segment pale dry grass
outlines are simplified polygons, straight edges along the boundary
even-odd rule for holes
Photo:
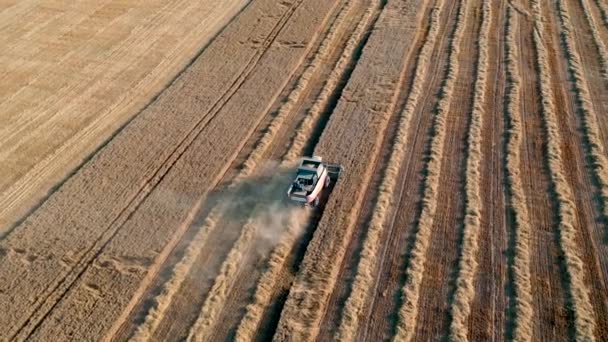
[[[517,13],[509,6],[507,10],[507,32],[506,43],[507,79],[509,90],[507,94],[507,116],[509,124],[506,161],[507,179],[510,194],[510,205],[514,218],[514,252],[512,268],[515,297],[514,339],[518,341],[530,341],[532,337],[532,324],[534,317],[534,313],[532,305],[532,290],[530,276],[530,225],[527,205],[521,177],[521,149],[523,141],[523,134],[521,106],[521,79],[519,59],[516,36],[518,31],[519,25]]]
[[[147,102],[165,86],[239,9],[246,4],[246,0],[232,0],[221,4],[211,1],[189,2],[183,0],[136,2],[87,1],[57,3],[50,8],[39,1],[31,1],[8,8],[0,29],[2,41],[3,84],[0,95],[0,172],[3,176],[0,182],[0,231],[19,218],[54,185],[117,129],[145,106]],[[9,14],[20,10],[17,21]]]
[[[474,282],[477,275],[478,263],[477,258],[479,247],[479,234],[481,229],[491,229],[481,225],[481,213],[483,206],[481,195],[481,185],[482,131],[486,103],[489,62],[489,47],[490,31],[492,24],[492,5],[491,1],[484,1],[482,12],[483,19],[480,31],[478,64],[474,100],[468,139],[468,155],[466,167],[465,188],[466,204],[463,235],[456,287],[451,309],[450,339],[454,341],[468,341],[468,322],[471,311],[471,303],[475,295],[475,289]]]
[[[461,1],[456,21],[456,28],[450,43],[450,52],[447,72],[434,118],[433,130],[434,134],[431,143],[431,149],[428,163],[426,167],[427,174],[424,183],[424,193],[422,201],[422,209],[418,223],[417,231],[405,274],[406,282],[402,289],[402,298],[403,302],[398,312],[398,319],[394,341],[411,341],[416,331],[420,292],[425,269],[426,256],[430,240],[437,204],[437,197],[440,181],[443,154],[446,132],[446,121],[449,111],[459,70],[460,48],[464,35],[464,31],[469,19],[469,1]]]
[[[426,78],[430,63],[430,59],[439,33],[440,21],[445,2],[439,1],[431,11],[428,35],[418,57],[417,65],[412,87],[405,106],[400,116],[398,128],[387,168],[380,186],[378,197],[367,231],[356,273],[349,296],[342,311],[341,323],[334,337],[335,340],[354,340],[359,323],[360,314],[374,279],[373,270],[377,260],[381,242],[380,237],[385,227],[386,220],[391,208],[394,204],[392,200],[397,187],[399,171],[405,156],[403,152],[407,144],[410,122],[421,96],[424,92],[423,84]]]

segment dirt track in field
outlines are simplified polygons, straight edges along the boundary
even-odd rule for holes
[[[605,117],[608,106],[608,7],[600,0],[549,1],[409,0],[274,0],[135,3],[128,1],[77,1],[66,5],[32,0],[0,3],[0,75],[0,175],[0,280],[0,340],[278,340],[562,340],[608,340],[608,128]],[[299,156],[315,154],[344,167],[341,177],[322,197],[322,204],[316,209],[289,206],[282,198]]]

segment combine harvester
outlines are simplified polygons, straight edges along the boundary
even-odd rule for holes
[[[288,197],[293,201],[301,203],[307,206],[318,206],[323,189],[328,189],[332,181],[336,181],[340,175],[342,168],[340,165],[326,163],[322,162],[322,157],[314,156],[310,158],[302,158],[293,181],[287,192]]]

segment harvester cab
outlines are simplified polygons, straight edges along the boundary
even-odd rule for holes
[[[324,163],[321,157],[315,156],[310,158],[306,157],[302,159],[298,167],[293,181],[287,192],[288,197],[293,201],[301,203],[305,205],[316,206],[319,204],[320,196],[323,190],[329,188],[332,181],[336,181],[339,177],[342,170],[341,165]]]

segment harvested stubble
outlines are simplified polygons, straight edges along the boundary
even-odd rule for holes
[[[466,201],[467,205],[465,214],[463,238],[455,292],[451,309],[450,339],[454,341],[468,341],[468,321],[471,311],[471,303],[475,295],[474,282],[477,274],[478,264],[477,258],[479,243],[479,232],[481,228],[481,212],[483,208],[480,185],[481,181],[482,133],[483,122],[486,111],[486,86],[488,77],[489,59],[489,49],[490,29],[492,25],[492,5],[491,1],[484,1],[482,17],[483,15],[479,45],[478,68],[473,107],[468,140],[468,156],[466,168]]]
[[[147,102],[162,90],[180,70],[190,62],[190,58],[234,15],[247,3],[243,0],[230,0],[220,6],[210,1],[186,2],[181,1],[150,1],[145,4],[129,2],[97,2],[93,1],[57,3],[52,11],[46,12],[43,3],[35,1],[19,2],[30,5],[29,10],[15,6],[1,12],[4,18],[0,36],[8,39],[3,41],[3,86],[0,90],[0,141],[0,172],[3,176],[0,185],[0,232],[5,233],[22,216],[39,201],[101,144],[145,106]],[[35,20],[36,16],[46,13],[53,17],[53,21]],[[31,18],[35,17],[27,26],[23,23]],[[16,39],[26,33],[28,39]],[[100,53],[100,44],[105,51]]]
[[[427,173],[425,181],[421,212],[414,243],[406,272],[406,283],[402,289],[403,302],[398,312],[398,319],[394,341],[411,341],[416,331],[419,296],[425,268],[425,261],[432,229],[434,216],[437,205],[437,194],[439,185],[442,162],[443,149],[446,135],[446,122],[459,69],[460,46],[464,36],[464,30],[468,21],[469,1],[462,1],[460,5],[456,22],[456,28],[450,42],[450,53],[448,69],[441,91],[440,99],[436,109],[430,155],[426,169]]]
[[[372,218],[367,229],[367,235],[364,241],[360,259],[350,293],[342,312],[342,319],[334,340],[353,340],[357,330],[361,311],[374,279],[373,270],[377,260],[381,241],[380,237],[384,229],[388,215],[394,204],[393,200],[400,168],[405,156],[402,152],[407,144],[410,122],[424,89],[423,84],[427,76],[427,70],[429,69],[430,59],[439,32],[440,20],[444,6],[444,1],[439,1],[431,11],[429,30],[426,40],[418,57],[417,65],[412,88],[405,106],[401,114],[397,132],[386,171],[379,189],[379,194]]]
[[[534,312],[532,306],[532,290],[530,276],[530,248],[529,244],[530,226],[527,206],[521,178],[521,152],[523,130],[521,120],[520,100],[521,96],[521,80],[519,58],[517,51],[516,35],[519,23],[514,9],[509,6],[507,10],[506,46],[507,78],[509,89],[507,96],[507,115],[509,124],[506,163],[510,201],[510,205],[514,218],[514,238],[515,248],[512,267],[515,297],[515,306],[514,339],[520,341],[530,341],[532,337],[532,325]]]

